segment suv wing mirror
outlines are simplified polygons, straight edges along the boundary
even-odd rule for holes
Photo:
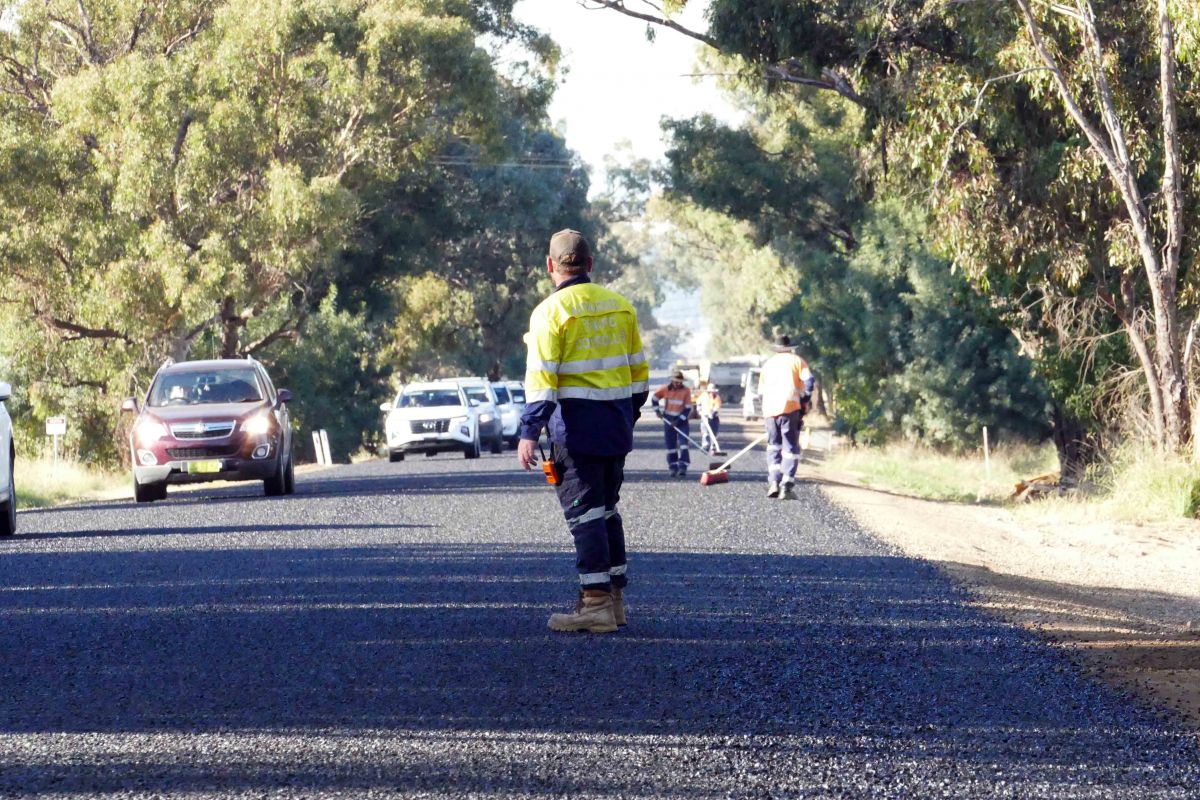
[[[6,382],[0,382],[0,402],[6,401],[11,398],[12,390],[11,385]]]
[[[281,405],[292,402],[294,398],[293,393],[288,389],[279,389],[277,392],[277,404]]]
[[[134,397],[129,397],[122,401],[121,408],[120,406],[122,412],[139,413],[137,401]]]
[[[379,408],[381,412],[387,413],[391,412],[393,408],[393,404],[390,402],[385,402],[380,404]]]

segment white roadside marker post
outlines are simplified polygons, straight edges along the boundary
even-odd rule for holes
[[[326,465],[333,465],[328,437],[326,429],[320,429],[320,437],[324,459],[323,463]]]
[[[316,460],[319,465],[324,465],[325,463],[323,450],[321,444],[321,439],[318,431],[314,430],[312,435],[315,457]]]
[[[46,434],[52,438],[53,444],[53,465],[56,470],[59,459],[59,445],[60,437],[66,434],[67,421],[65,416],[57,416],[55,417],[48,417],[46,421]]]
[[[990,463],[990,450],[987,426],[983,426],[983,443],[985,463],[985,471],[989,480],[991,476]]]

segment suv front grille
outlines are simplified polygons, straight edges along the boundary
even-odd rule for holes
[[[439,419],[437,420],[410,420],[410,427],[411,431],[418,434],[425,433],[446,433],[449,429],[450,419]]]
[[[174,438],[181,440],[220,438],[228,436],[232,433],[235,422],[231,421],[186,423],[171,425],[171,432]]]
[[[167,453],[170,458],[177,459],[200,459],[232,456],[237,454],[237,446],[227,446],[225,447],[204,447],[182,448],[168,448]]]

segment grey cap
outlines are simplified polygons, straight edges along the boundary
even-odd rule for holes
[[[592,258],[588,242],[580,232],[572,229],[564,229],[554,234],[551,238],[549,248],[549,256],[557,266],[583,266],[589,263]]]

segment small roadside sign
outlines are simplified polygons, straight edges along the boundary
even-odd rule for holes
[[[46,435],[53,438],[53,463],[57,466],[59,455],[59,439],[66,434],[67,424],[67,418],[64,416],[57,416],[46,418]]]

